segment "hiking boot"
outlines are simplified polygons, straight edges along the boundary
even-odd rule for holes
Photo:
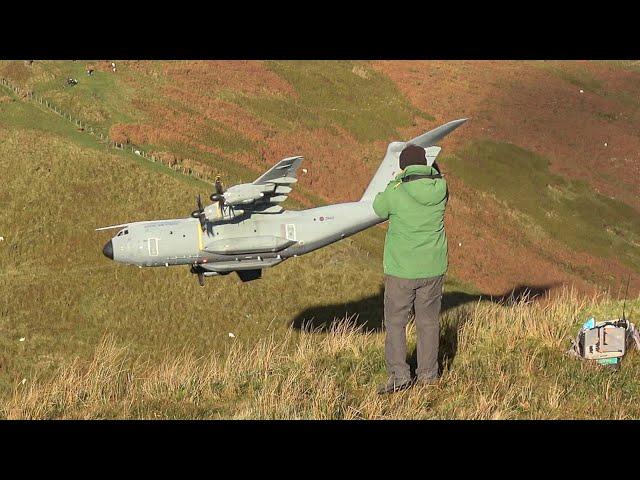
[[[393,376],[390,376],[385,384],[380,385],[378,389],[378,394],[382,395],[383,394],[393,393],[409,388],[413,383],[410,378],[403,379],[399,379]]]
[[[425,375],[419,375],[416,380],[416,386],[433,386],[438,384],[439,382],[439,377],[429,377]]]

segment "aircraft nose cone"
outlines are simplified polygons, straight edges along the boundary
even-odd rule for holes
[[[108,258],[112,260],[113,260],[113,245],[111,240],[105,244],[103,248],[103,254]]]

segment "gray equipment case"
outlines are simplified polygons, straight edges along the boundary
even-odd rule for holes
[[[593,327],[582,326],[568,353],[585,359],[598,360],[618,358],[618,362],[629,347],[635,346],[640,350],[640,336],[634,325],[625,319],[619,319],[615,320],[609,320],[595,323]]]

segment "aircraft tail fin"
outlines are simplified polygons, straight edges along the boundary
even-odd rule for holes
[[[440,140],[467,121],[466,117],[465,119],[454,120],[421,135],[407,142],[391,142],[388,146],[386,154],[377,171],[363,195],[360,201],[372,201],[377,194],[383,191],[391,180],[400,172],[399,161],[400,152],[410,143],[425,148],[428,163],[432,164],[440,151],[441,148],[433,145]]]

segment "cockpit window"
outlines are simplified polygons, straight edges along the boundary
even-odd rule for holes
[[[124,229],[126,230],[122,230],[115,236],[119,237],[124,235],[128,235],[129,232],[128,229]]]

